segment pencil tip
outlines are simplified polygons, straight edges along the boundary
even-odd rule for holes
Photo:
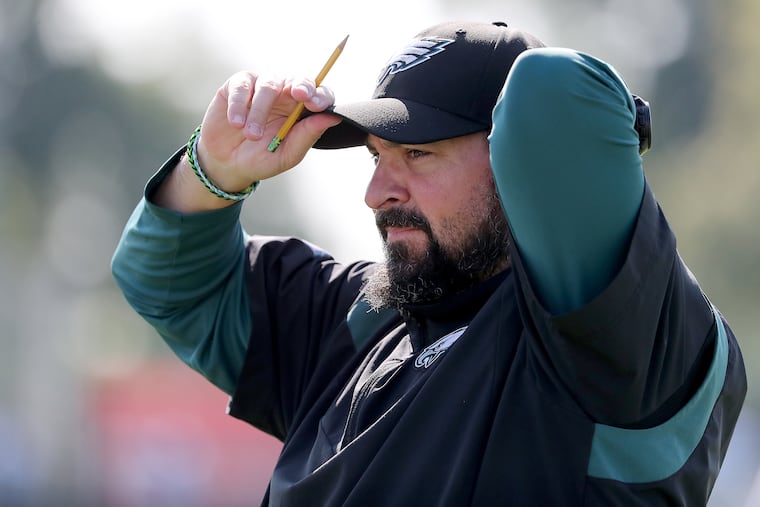
[[[346,35],[346,36],[343,40],[339,45],[338,47],[342,49],[343,49],[349,37],[349,35]]]

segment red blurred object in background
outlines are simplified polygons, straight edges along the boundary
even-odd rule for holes
[[[94,425],[98,432],[96,437],[99,480],[103,505],[123,507],[153,505],[208,506],[256,505],[262,498],[281,446],[279,441],[225,414],[228,396],[200,376],[176,360],[150,362],[130,376],[97,382],[90,398]]]

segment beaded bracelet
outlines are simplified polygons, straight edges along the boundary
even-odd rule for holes
[[[237,201],[241,201],[254,192],[259,185],[261,181],[256,181],[240,192],[227,192],[219,188],[212,182],[201,168],[198,162],[197,151],[198,142],[202,126],[198,126],[188,141],[186,153],[190,165],[194,172],[207,189],[213,194],[218,197],[226,200]]]

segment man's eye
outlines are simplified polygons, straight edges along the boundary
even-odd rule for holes
[[[408,151],[408,156],[413,159],[418,158],[425,155],[427,152],[420,150],[414,149],[412,149]]]
[[[379,154],[375,153],[370,153],[372,161],[373,161],[374,165],[377,165],[379,161]]]

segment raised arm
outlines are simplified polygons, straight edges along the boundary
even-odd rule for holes
[[[524,315],[551,364],[585,410],[597,421],[625,425],[647,425],[662,422],[680,410],[701,385],[713,356],[717,322],[704,294],[676,251],[675,238],[644,179],[634,121],[635,104],[623,81],[610,66],[591,56],[565,49],[549,48],[526,51],[516,60],[495,113],[491,140],[492,166],[500,195],[510,223],[518,255],[515,260],[525,309]]]
[[[644,178],[638,147],[638,136],[634,128],[635,104],[623,81],[608,65],[590,56],[564,49],[546,48],[527,51],[515,63],[494,114],[494,124],[491,140],[491,155],[496,183],[512,228],[513,236],[532,282],[544,306],[553,314],[561,314],[583,306],[606,287],[622,265],[644,190]]]
[[[245,356],[251,329],[251,318],[245,284],[246,256],[243,231],[239,223],[240,203],[221,198],[210,191],[189,163],[186,150],[179,150],[149,182],[144,196],[127,224],[112,261],[113,274],[128,301],[160,334],[181,359],[228,393],[232,393]],[[267,146],[298,100],[313,112],[322,110],[333,102],[332,92],[309,81],[286,81],[263,78],[248,72],[234,74],[219,88],[206,111],[195,148],[196,161],[213,185],[225,192],[238,192],[255,182],[274,176],[295,166],[325,129],[340,121],[329,115],[314,115],[297,122],[277,151],[269,153]]]

